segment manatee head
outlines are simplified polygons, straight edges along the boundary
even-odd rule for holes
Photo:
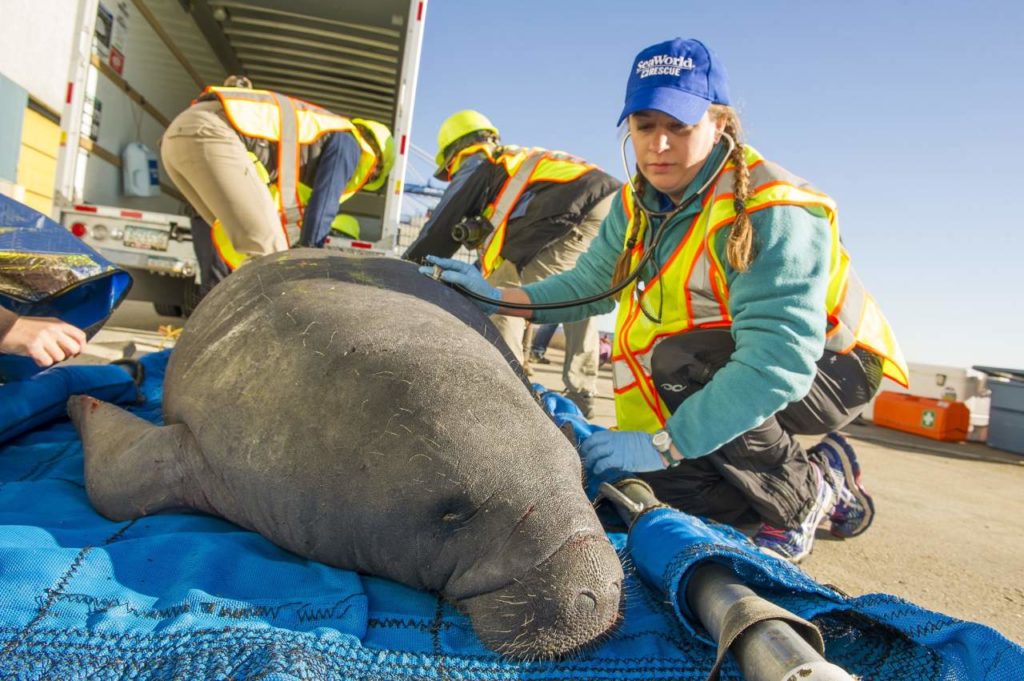
[[[485,645],[499,653],[517,659],[551,659],[563,657],[598,642],[610,633],[619,620],[622,597],[623,571],[617,554],[605,537],[592,534],[576,534],[546,560],[530,569],[523,577],[500,589],[456,602],[457,606],[471,618],[477,635]]]

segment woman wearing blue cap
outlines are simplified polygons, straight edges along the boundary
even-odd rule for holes
[[[828,516],[833,534],[849,538],[866,530],[874,515],[873,502],[859,482],[860,472],[853,449],[834,430],[850,422],[876,392],[884,376],[906,385],[906,365],[887,322],[855,273],[839,237],[834,201],[741,142],[740,121],[730,105],[725,69],[702,41],[675,39],[645,48],[634,61],[619,122],[628,121],[627,136],[636,155],[636,168],[591,245],[572,270],[521,288],[494,289],[465,264],[440,258],[441,278],[492,300],[487,312],[527,316],[539,323],[572,321],[608,312],[619,301],[613,357],[617,429],[593,434],[579,446],[590,480],[613,480],[633,474],[649,482],[660,500],[685,511],[736,525],[757,527],[755,543],[796,562],[809,553],[817,525]],[[572,307],[528,310],[514,305],[555,303],[590,297],[595,299]],[[805,451],[793,434],[825,435],[821,443]],[[617,297],[600,297],[610,286],[624,286]]]

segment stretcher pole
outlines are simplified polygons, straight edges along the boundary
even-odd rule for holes
[[[792,679],[803,681],[853,681],[851,676],[843,669],[827,661],[785,621],[774,619],[753,623],[737,637],[730,647],[747,681],[788,681]],[[687,600],[700,621],[717,642],[721,640],[723,624],[731,608],[743,598],[759,598],[750,588],[741,583],[737,576],[721,564],[707,564],[696,569],[688,584]]]
[[[824,659],[788,622],[782,619],[764,619],[742,627],[737,635],[736,610],[756,610],[760,604],[767,609],[781,610],[756,594],[723,564],[708,562],[696,567],[687,584],[685,599],[692,612],[720,646],[724,636],[733,638],[728,643],[747,681],[854,681],[846,671]],[[601,497],[611,502],[629,528],[647,511],[667,507],[660,503],[649,486],[638,479],[625,479],[613,485],[601,484]],[[710,678],[717,678],[717,664]],[[671,600],[676,594],[666,594]]]

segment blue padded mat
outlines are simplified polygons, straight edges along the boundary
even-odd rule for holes
[[[226,521],[197,514],[168,514],[115,524],[93,511],[84,492],[81,445],[70,422],[59,416],[0,447],[0,678],[33,679],[376,679],[705,679],[716,652],[679,604],[668,602],[660,589],[671,592],[695,562],[712,557],[730,563],[758,591],[820,626],[829,659],[865,679],[897,681],[992,679],[1009,681],[1024,678],[1024,651],[990,628],[929,612],[893,596],[879,594],[850,599],[809,579],[800,569],[756,553],[737,532],[676,513],[653,514],[632,536],[610,534],[627,567],[626,602],[620,628],[603,644],[561,662],[515,662],[502,659],[479,644],[467,619],[432,594],[301,559]],[[168,352],[145,356],[144,403],[124,405],[138,415],[159,423],[163,372]],[[0,406],[24,399],[16,383],[0,387]],[[731,659],[723,669],[722,679],[741,678]],[[55,390],[75,390],[68,381],[52,381]]]

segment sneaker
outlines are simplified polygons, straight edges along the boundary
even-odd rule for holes
[[[594,394],[582,391],[566,390],[563,394],[576,404],[586,419],[591,419],[594,415]]]
[[[817,496],[810,511],[797,528],[791,529],[775,527],[764,523],[752,540],[762,551],[777,556],[794,563],[799,563],[811,552],[817,527],[823,520],[831,508],[834,496],[832,487],[826,479],[818,465],[812,462],[817,480]]]
[[[828,433],[811,451],[824,458],[828,465],[827,471],[832,479],[836,497],[836,503],[830,515],[832,535],[845,538],[861,535],[871,525],[875,512],[873,500],[861,484],[861,472],[854,449],[843,436],[836,432]]]
[[[531,351],[530,356],[530,361],[535,362],[539,364],[544,364],[546,365],[551,364],[551,360],[546,358],[543,354],[539,354]]]

